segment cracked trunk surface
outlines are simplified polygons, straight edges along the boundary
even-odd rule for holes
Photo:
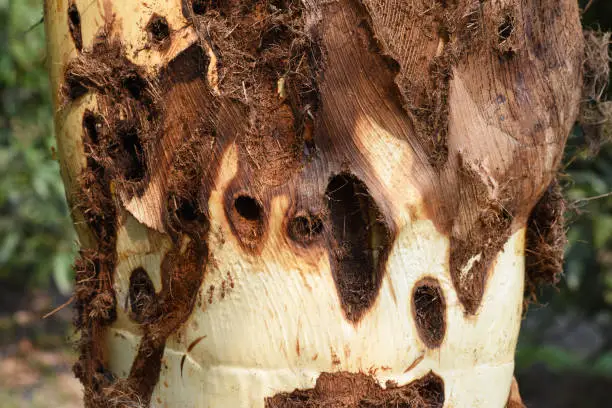
[[[512,380],[513,356],[520,324],[524,290],[554,279],[559,270],[562,205],[555,179],[565,141],[577,113],[581,84],[582,36],[575,1],[498,0],[401,1],[397,0],[178,0],[128,4],[118,1],[46,1],[45,14],[61,167],[82,249],[76,264],[76,326],[81,335],[76,375],[83,381],[87,406],[284,407],[490,407],[521,403]],[[524,272],[526,250],[530,270]]]

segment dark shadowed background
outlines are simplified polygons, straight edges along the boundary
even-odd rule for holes
[[[75,356],[71,346],[75,340],[70,324],[72,312],[69,305],[46,319],[44,315],[69,300],[73,278],[71,266],[77,245],[53,149],[54,141],[48,77],[45,68],[45,43],[42,16],[42,0],[0,0],[0,406],[4,408],[23,407],[79,407],[81,388],[69,369]],[[529,408],[605,407],[610,405],[609,393],[612,388],[612,196],[606,194],[612,192],[612,143],[604,144],[596,156],[588,147],[581,127],[577,126],[570,137],[561,179],[571,209],[568,213],[568,239],[564,276],[557,286],[540,292],[540,305],[531,305],[524,321],[516,358],[516,370],[523,397]],[[580,0],[585,26],[606,31],[612,30],[612,0]]]

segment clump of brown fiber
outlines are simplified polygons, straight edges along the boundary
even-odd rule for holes
[[[112,179],[121,192],[130,197],[142,194],[150,173],[148,164],[151,141],[158,139],[161,114],[155,101],[158,97],[156,88],[141,69],[129,61],[125,56],[119,43],[110,41],[101,34],[96,40],[91,51],[86,49],[67,65],[61,91],[65,104],[77,99],[88,93],[95,93],[97,102],[96,113],[88,113],[89,118],[84,118],[84,125],[90,137],[85,147],[87,156],[95,161],[97,168],[103,168],[108,181]]]
[[[340,373],[322,373],[318,378],[314,389],[302,390],[296,390],[291,393],[282,393],[266,399],[265,404],[266,408],[384,408],[388,407],[399,408],[442,408],[445,400],[443,380],[432,372],[406,385],[399,387],[388,381],[385,390],[378,384],[373,377],[360,373],[338,372]]]
[[[103,389],[114,381],[114,377],[105,369],[106,351],[101,341],[107,326],[116,319],[116,302],[113,287],[113,277],[116,261],[116,211],[111,193],[109,173],[96,153],[99,141],[98,128],[98,118],[92,111],[85,111],[82,124],[83,142],[86,158],[86,166],[79,179],[78,187],[72,198],[76,212],[82,217],[90,240],[83,240],[83,248],[75,263],[75,317],[74,322],[76,329],[80,334],[79,347],[80,357],[74,367],[75,374],[83,383],[85,391],[85,399],[91,407],[103,406],[104,402],[97,390]]]
[[[305,128],[312,122],[312,116],[318,105],[314,73],[311,68],[317,55],[305,31],[301,2],[296,0],[281,1],[223,2],[195,2],[182,8],[186,17],[192,21],[201,39],[201,43],[207,45],[218,61],[214,78],[208,75],[222,98],[229,98],[245,112],[244,127],[239,140],[241,171],[248,166],[254,170],[242,177],[249,180],[249,185],[256,189],[281,185],[300,167]],[[253,195],[263,197],[258,190]]]
[[[610,71],[610,42],[612,33],[589,30],[584,30],[584,36],[585,52],[582,101],[578,121],[582,129],[591,152],[595,154],[599,151],[600,147],[612,138],[612,101],[606,100],[609,85]]]
[[[563,270],[563,261],[564,249],[567,242],[564,217],[566,206],[561,187],[556,179],[549,186],[532,211],[528,221],[526,234],[525,277],[526,281],[525,288],[526,301],[536,301],[537,289],[542,285],[557,283]]]

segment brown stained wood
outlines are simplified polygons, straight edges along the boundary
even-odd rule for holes
[[[450,74],[447,93],[441,100],[449,106],[442,110],[426,109],[437,115],[434,121],[448,127],[446,141],[448,159],[435,167],[440,168],[438,179],[428,183],[426,197],[439,228],[451,237],[451,277],[467,314],[474,314],[478,310],[491,264],[512,232],[525,222],[531,208],[550,181],[559,162],[565,140],[575,117],[581,78],[582,45],[574,35],[581,30],[576,6],[572,1],[554,2],[526,1],[503,7],[491,2],[434,2],[427,10],[424,3],[414,2],[416,8],[394,9],[368,2],[374,29],[385,51],[399,62],[398,85],[405,101],[414,106],[420,88],[433,95],[445,88],[432,85],[401,86],[406,80],[423,78],[424,63],[412,61],[415,56],[432,50],[436,32],[440,33],[435,55],[429,58],[429,73],[440,79]],[[407,55],[401,48],[402,43],[392,36],[405,31],[387,29],[392,17],[399,22],[412,21],[433,40],[416,42]],[[416,116],[417,141],[424,122]],[[476,257],[470,270],[461,277],[461,271]],[[427,101],[416,105],[422,108],[432,107]],[[444,109],[448,109],[448,120],[439,121],[444,115]],[[421,142],[431,159],[431,149]],[[421,19],[413,18],[416,12],[423,13]]]
[[[454,69],[454,82],[451,86],[451,117],[449,133],[449,152],[458,159],[448,161],[446,173],[454,172],[453,179],[459,182],[459,196],[447,187],[442,195],[455,202],[457,212],[451,224],[451,275],[467,313],[475,313],[481,300],[491,263],[503,245],[499,237],[508,236],[519,226],[524,225],[531,209],[552,179],[561,159],[564,143],[575,118],[581,82],[582,43],[572,34],[581,30],[576,4],[570,1],[554,2],[525,1],[499,10],[485,4],[483,13],[485,36],[480,43],[486,52],[467,52]],[[473,102],[479,117],[454,116],[452,112],[461,102],[453,103],[453,89],[462,98]],[[499,26],[511,20],[515,27],[505,42],[512,42],[512,57],[508,58],[506,45],[500,50]],[[467,279],[458,278],[466,264],[462,254],[481,255],[480,260],[474,263]],[[495,135],[484,130],[482,126],[497,128],[501,133]],[[475,180],[470,183],[461,183],[467,175]],[[494,179],[498,185],[484,187]]]
[[[525,2],[513,8],[501,8],[487,1],[474,9],[474,2],[457,1],[449,3],[414,2],[415,6],[393,8],[391,3],[365,2],[369,16],[359,4],[327,6],[329,17],[321,22],[320,29],[324,53],[323,76],[318,86],[323,108],[319,115],[321,122],[329,126],[325,133],[334,135],[331,148],[333,158],[343,158],[359,176],[367,167],[351,147],[350,123],[362,115],[372,117],[396,137],[407,139],[414,148],[413,181],[423,193],[431,215],[442,232],[450,235],[451,245],[450,265],[452,281],[467,314],[476,314],[483,295],[490,267],[508,237],[525,222],[531,208],[549,182],[560,160],[564,142],[575,117],[580,85],[581,43],[571,36],[580,29],[576,6],[567,0],[560,4],[562,12],[553,12],[558,5]],[[406,32],[404,25],[414,27],[415,42],[404,42],[388,36]],[[315,142],[318,147],[327,147],[325,141],[317,138],[321,133],[315,126]],[[364,177],[373,194],[377,193],[376,182]],[[500,39],[499,27],[513,23],[513,30],[506,26]],[[414,110],[429,112],[427,118],[416,115]],[[394,57],[395,63],[384,57],[379,53]],[[411,85],[410,79],[421,82]]]

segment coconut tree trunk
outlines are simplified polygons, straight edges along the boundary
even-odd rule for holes
[[[582,36],[576,0],[192,0],[68,0],[46,0],[45,15],[61,169],[82,249],[76,268],[76,326],[80,333],[80,357],[74,371],[84,384],[86,406],[233,407],[497,407],[521,405],[513,382],[514,354],[526,290],[558,273],[560,203],[554,179],[567,136],[576,116],[581,84]],[[539,200],[537,219],[528,218]],[[524,273],[526,258],[535,268]]]

